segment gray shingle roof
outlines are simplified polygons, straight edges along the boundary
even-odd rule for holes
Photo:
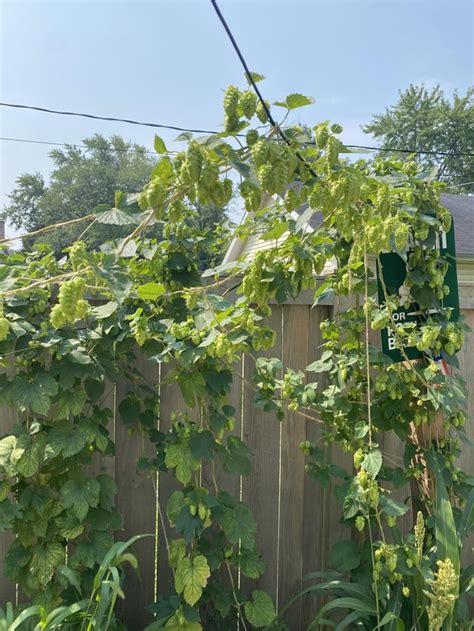
[[[456,249],[456,256],[474,256],[474,196],[463,195],[441,194],[441,201],[444,207],[450,211],[454,221]],[[313,228],[318,227],[322,221],[322,214],[318,212],[311,217],[309,224]],[[309,207],[305,203],[297,212],[302,213]]]
[[[463,195],[441,194],[441,201],[444,207],[448,209],[453,217],[454,223],[456,247],[456,256],[474,256],[474,196]]]

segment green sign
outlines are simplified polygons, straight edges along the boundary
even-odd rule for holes
[[[454,224],[453,220],[449,231],[433,238],[433,246],[438,248],[442,256],[446,258],[449,264],[448,270],[445,276],[444,282],[449,288],[449,293],[440,303],[440,307],[452,308],[451,320],[456,322],[459,318],[459,301],[456,260]],[[401,288],[404,284],[407,272],[405,260],[399,255],[394,252],[380,255],[381,269],[377,265],[378,294],[379,304],[383,305],[385,301],[384,291],[380,279],[381,274],[385,284],[388,295],[398,295]],[[398,348],[392,327],[390,325],[381,330],[382,351],[397,363],[406,360]],[[414,302],[409,308],[399,308],[393,315],[393,320],[397,323],[416,322],[421,324],[422,320],[419,306]],[[423,352],[415,348],[405,347],[405,354],[411,360],[423,357]],[[433,313],[437,313],[439,309],[433,309]]]

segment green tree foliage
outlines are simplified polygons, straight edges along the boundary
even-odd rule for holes
[[[4,208],[4,215],[16,228],[29,232],[60,222],[71,220],[91,213],[100,204],[114,205],[114,195],[116,190],[133,193],[141,189],[148,179],[156,161],[155,157],[148,154],[145,148],[129,142],[117,135],[107,139],[99,134],[83,140],[86,150],[72,146],[50,151],[50,157],[54,166],[47,185],[39,173],[21,175],[17,180],[17,186],[10,195],[10,203]],[[84,225],[78,224],[61,231],[48,233],[37,238],[25,239],[25,246],[30,248],[37,239],[50,243],[58,253],[77,239],[84,229]],[[130,228],[103,226],[96,224],[83,237],[89,247],[95,248],[108,239],[128,233]]]
[[[3,215],[18,229],[28,232],[32,232],[50,225],[82,217],[91,213],[98,208],[102,210],[116,205],[115,191],[132,194],[142,189],[150,177],[157,160],[142,146],[128,142],[116,135],[109,139],[97,134],[82,141],[87,149],[70,146],[64,149],[54,149],[50,154],[54,167],[47,185],[41,173],[25,173],[17,178],[16,187],[10,195],[10,203],[5,207]],[[83,236],[83,240],[90,249],[95,249],[106,241],[123,237],[130,232],[130,222],[116,216],[112,220],[95,222]],[[49,243],[57,253],[74,243],[83,232],[86,225],[78,223],[59,231],[55,231],[24,239],[24,246],[30,250],[35,242]],[[212,202],[206,205],[195,204],[193,215],[188,217],[204,235],[209,231],[215,230],[225,222],[225,210]],[[149,228],[148,235],[161,236],[161,224],[155,224]],[[204,268],[216,261],[203,253],[202,262]]]
[[[363,127],[363,131],[370,134],[380,141],[384,149],[395,147],[413,151],[422,150],[452,154],[448,156],[424,154],[418,154],[417,161],[434,169],[435,177],[451,185],[459,185],[470,182],[463,187],[456,186],[456,192],[474,191],[474,161],[472,156],[453,155],[461,153],[474,153],[474,87],[470,87],[463,96],[454,91],[452,99],[447,98],[439,85],[430,91],[424,86],[410,85],[405,91],[401,91],[398,102],[394,105],[386,108],[385,113],[373,115],[371,122]]]

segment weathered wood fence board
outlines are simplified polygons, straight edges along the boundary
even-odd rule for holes
[[[287,412],[283,422],[279,424],[274,415],[255,408],[251,383],[255,363],[251,358],[245,357],[234,368],[234,381],[228,402],[236,409],[235,434],[247,442],[252,454],[252,474],[241,478],[219,474],[218,487],[243,498],[252,508],[258,525],[257,542],[267,566],[267,572],[259,580],[250,580],[235,574],[234,579],[244,589],[265,589],[274,597],[279,608],[304,586],[304,576],[313,571],[327,569],[329,547],[349,532],[339,521],[340,506],[333,493],[334,483],[325,490],[305,474],[303,454],[299,447],[300,441],[319,439],[321,430],[319,424],[295,412]],[[145,609],[160,594],[170,593],[173,588],[173,575],[167,564],[166,543],[161,521],[166,519],[166,505],[170,495],[180,486],[167,474],[159,474],[154,482],[148,477],[137,473],[136,461],[140,456],[151,455],[150,449],[138,435],[130,434],[121,421],[118,406],[131,384],[125,381],[105,390],[104,404],[113,410],[113,423],[110,430],[116,441],[116,456],[94,464],[94,470],[112,474],[118,487],[117,507],[124,517],[124,531],[116,534],[121,541],[138,534],[158,534],[158,543],[151,536],[135,545],[140,567],[139,576],[129,571],[122,610],[124,620],[131,631],[142,630],[151,616]],[[280,358],[285,368],[300,370],[319,357],[321,340],[319,325],[331,312],[331,307],[319,306],[314,309],[300,302],[274,307],[268,323],[277,333],[277,344],[265,355]],[[172,410],[187,412],[194,421],[200,422],[199,411],[186,408],[178,386],[167,381],[173,367],[137,360],[137,368],[160,393],[160,411],[157,425],[163,432],[170,428]],[[292,631],[305,628],[310,621],[318,602],[314,596],[300,601],[289,610],[287,618]],[[8,533],[0,533],[0,603],[15,601],[16,588],[3,577],[3,559],[12,539]],[[460,355],[460,368],[471,392],[474,380],[473,338],[472,333]],[[403,446],[397,437],[384,437],[381,446],[393,466],[402,466]],[[6,434],[17,420],[14,410],[2,408],[0,412],[0,435]],[[333,448],[331,459],[347,469],[351,467],[351,457]],[[466,445],[460,462],[467,471],[474,473],[474,460]],[[474,397],[469,400],[468,436],[474,440]],[[212,488],[213,482],[209,468],[205,464],[201,473],[203,484]],[[464,310],[467,323],[474,329],[474,309]],[[397,497],[403,500],[409,491],[397,491]],[[173,537],[175,533],[166,525],[166,536]],[[410,528],[411,516],[406,516],[404,527]],[[468,560],[470,545],[465,545],[464,557]]]
[[[246,356],[244,365],[246,382],[244,386],[243,415],[243,439],[250,448],[252,456],[252,466],[251,475],[243,478],[243,501],[249,505],[255,517],[257,524],[265,524],[265,528],[257,527],[257,546],[265,561],[267,570],[257,581],[242,580],[242,588],[264,589],[276,599],[277,595],[278,557],[279,504],[280,500],[279,488],[280,438],[281,427],[274,415],[255,408],[253,401],[254,393],[251,383],[254,367],[253,361]],[[282,359],[282,306],[274,308],[268,324],[278,334],[275,346],[264,355]]]

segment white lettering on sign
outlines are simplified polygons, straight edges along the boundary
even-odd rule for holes
[[[395,331],[388,325],[386,329],[387,331],[387,338],[388,350],[397,350],[399,347],[398,342],[396,338]],[[402,322],[406,321],[407,313],[404,311],[394,312],[392,316],[395,322]],[[407,348],[407,344],[403,344],[403,348]]]

